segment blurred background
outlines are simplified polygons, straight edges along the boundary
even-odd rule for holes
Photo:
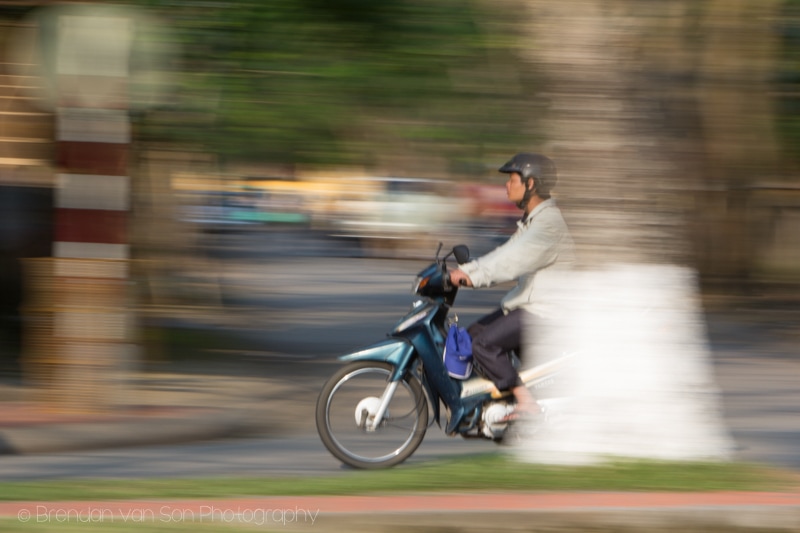
[[[506,201],[503,177],[495,170],[518,151],[537,151],[551,156],[558,164],[560,183],[555,192],[587,266],[612,262],[676,263],[697,268],[705,303],[738,309],[742,305],[793,308],[800,287],[800,2],[792,0],[141,0],[124,2],[0,1],[0,357],[8,372],[19,372],[27,325],[53,312],[52,305],[32,305],[39,290],[59,290],[66,274],[55,274],[30,258],[125,262],[124,285],[114,302],[142,325],[148,318],[223,312],[243,304],[230,294],[231,276],[243,276],[242,261],[265,265],[291,255],[305,258],[431,259],[440,241],[448,246],[464,242],[477,254],[509,235],[520,212]],[[70,240],[95,243],[91,233],[121,216],[91,221],[64,214],[65,176],[114,175],[127,177],[119,204],[124,222],[114,234],[112,254],[55,245]],[[67,127],[67,109],[114,110],[124,122],[94,120]],[[75,17],[96,16],[98,40],[83,45]],[[111,296],[94,294],[91,285],[70,289],[82,309]],[[90,157],[74,155],[91,130],[89,142],[108,141]],[[134,335],[121,334],[123,343],[157,343],[133,326]],[[278,278],[261,280],[264,294],[282,294]],[[113,172],[94,166],[94,156],[108,150]],[[108,20],[126,20],[123,33],[108,29]]]

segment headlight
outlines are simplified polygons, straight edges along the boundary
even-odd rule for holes
[[[413,285],[412,290],[412,294],[416,294],[423,288],[427,285],[430,280],[430,275],[425,277],[417,277]]]

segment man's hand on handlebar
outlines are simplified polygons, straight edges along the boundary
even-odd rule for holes
[[[473,285],[471,280],[469,276],[460,269],[457,269],[450,272],[450,282],[455,286],[467,286],[472,287]]]

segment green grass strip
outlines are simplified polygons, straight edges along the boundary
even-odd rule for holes
[[[112,480],[100,479],[80,479],[0,483],[0,501],[37,501],[166,498],[219,498],[245,496],[345,495],[406,492],[479,491],[507,490],[521,491],[778,491],[797,486],[797,475],[755,465],[736,463],[617,461],[595,466],[575,467],[546,466],[522,463],[504,455],[490,454],[434,462],[423,465],[409,465],[381,471],[356,471],[321,477],[256,477]]]

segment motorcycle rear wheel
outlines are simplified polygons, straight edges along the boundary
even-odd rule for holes
[[[411,456],[423,440],[428,424],[428,405],[420,383],[414,378],[407,376],[400,381],[381,423],[371,432],[364,425],[364,421],[372,414],[387,388],[393,367],[385,363],[365,361],[352,363],[340,369],[324,385],[317,402],[316,413],[317,430],[323,443],[332,454],[344,463],[355,468],[364,469],[387,468],[401,463]]]

